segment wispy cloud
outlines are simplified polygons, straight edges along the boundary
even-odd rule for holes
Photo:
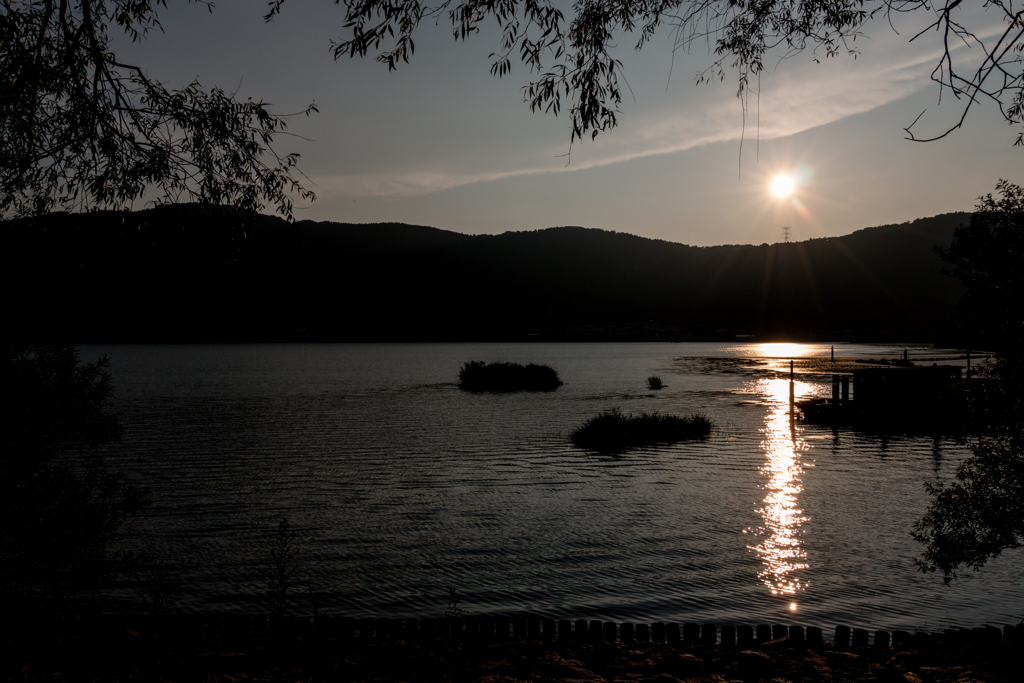
[[[858,59],[845,58],[818,64],[789,60],[761,78],[759,98],[753,91],[747,100],[748,110],[744,124],[742,107],[729,83],[694,88],[686,83],[674,83],[671,88],[688,88],[685,96],[643,111],[642,102],[621,117],[620,127],[599,137],[597,143],[576,144],[569,164],[563,156],[569,146],[526,145],[513,155],[491,155],[477,160],[452,163],[443,158],[420,163],[420,167],[367,173],[353,172],[316,178],[322,192],[339,196],[396,197],[421,196],[465,185],[536,174],[573,173],[622,163],[640,158],[681,152],[704,145],[739,140],[741,136],[766,140],[789,136],[881,107],[932,85],[929,77],[942,52],[906,43],[907,37],[889,34],[864,46],[865,56]],[[971,58],[963,46],[961,58]]]

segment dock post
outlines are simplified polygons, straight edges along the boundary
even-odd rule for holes
[[[791,423],[795,420],[795,405],[794,382],[794,361],[790,359],[790,371],[789,394],[789,415]]]

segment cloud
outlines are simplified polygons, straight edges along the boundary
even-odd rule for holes
[[[927,44],[907,44],[907,35],[896,35],[887,29],[879,39],[869,40],[861,57],[832,59],[816,65],[802,55],[781,62],[774,72],[762,75],[759,94],[749,93],[745,122],[742,106],[735,96],[735,85],[727,83],[695,86],[680,81],[672,84],[667,94],[643,98],[658,101],[652,105],[640,99],[620,116],[620,127],[599,136],[596,142],[577,143],[572,149],[571,163],[566,164],[567,138],[541,143],[526,135],[507,143],[502,153],[466,153],[456,158],[443,155],[387,170],[318,176],[317,181],[322,194],[349,197],[418,197],[474,183],[494,182],[517,176],[579,172],[651,156],[678,153],[704,145],[755,138],[767,140],[789,136],[881,107],[932,86],[929,76],[942,55],[941,49],[928,49]],[[982,40],[1002,30],[996,25],[978,33]],[[956,48],[961,59],[976,58],[963,46]]]

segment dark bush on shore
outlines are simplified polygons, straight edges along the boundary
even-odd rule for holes
[[[462,390],[473,391],[511,392],[516,391],[553,391],[563,384],[555,370],[545,365],[529,364],[525,366],[515,363],[504,362],[486,363],[479,361],[473,361],[463,365],[459,375],[459,385]]]
[[[704,414],[695,413],[687,417],[642,412],[638,415],[624,415],[617,409],[611,409],[591,418],[583,425],[572,432],[571,439],[576,446],[606,452],[620,451],[626,448],[668,443],[707,436],[711,432],[712,423]]]

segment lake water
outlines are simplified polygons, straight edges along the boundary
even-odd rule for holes
[[[829,356],[829,346],[732,344],[538,344],[83,346],[84,361],[108,352],[126,434],[110,457],[154,492],[153,513],[139,524],[136,539],[162,556],[185,583],[179,609],[265,613],[267,559],[278,519],[287,518],[297,534],[300,593],[313,589],[320,611],[343,616],[439,617],[448,607],[448,587],[456,589],[466,614],[653,622],[778,623],[910,630],[1017,623],[1024,614],[1024,564],[1015,550],[945,588],[940,576],[920,574],[912,561],[921,549],[909,534],[929,503],[924,482],[950,478],[968,450],[951,438],[879,436],[788,421],[788,356]],[[717,427],[708,439],[608,455],[577,449],[567,439],[571,430],[606,408],[679,414],[705,412]],[[553,393],[471,394],[456,388],[458,369],[469,360],[545,363],[557,369],[565,385]],[[904,347],[836,345],[836,356],[895,357]],[[830,392],[827,376],[798,375],[797,397]],[[292,606],[312,614],[309,600],[298,593]],[[667,386],[648,391],[646,377],[657,374]],[[935,352],[922,347],[909,350],[919,360]]]

